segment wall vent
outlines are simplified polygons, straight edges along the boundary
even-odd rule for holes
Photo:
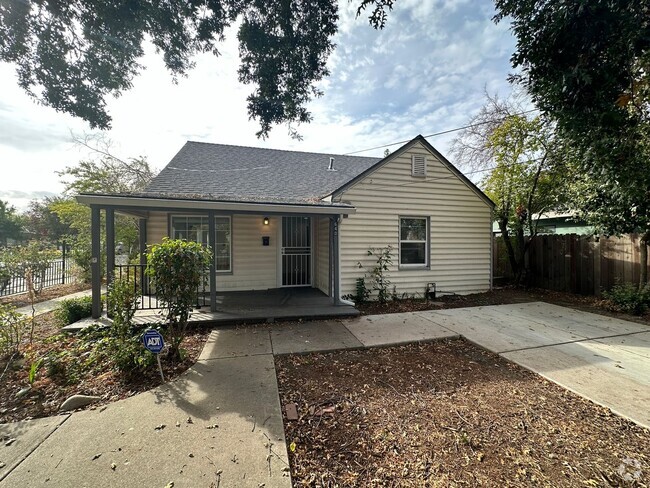
[[[412,176],[417,177],[426,177],[427,166],[426,163],[427,163],[426,156],[422,155],[412,155]]]

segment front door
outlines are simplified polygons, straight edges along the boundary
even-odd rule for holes
[[[312,256],[311,233],[311,218],[307,217],[282,217],[282,224],[281,260],[282,286],[311,286],[311,281]]]

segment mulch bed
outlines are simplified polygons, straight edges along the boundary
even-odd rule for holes
[[[77,394],[100,396],[102,400],[93,404],[91,408],[132,396],[160,385],[161,379],[157,368],[151,368],[139,375],[132,378],[126,378],[115,370],[109,369],[99,374],[85,372],[72,383],[66,382],[66,377],[48,376],[44,366],[40,368],[33,387],[27,395],[17,399],[16,394],[28,385],[29,370],[32,363],[52,351],[58,352],[65,351],[73,352],[79,343],[79,337],[69,334],[61,334],[52,312],[38,317],[34,340],[31,346],[27,336],[21,349],[22,357],[14,359],[0,381],[0,423],[10,422],[52,415],[56,414],[60,406],[68,397]],[[187,354],[182,362],[172,363],[161,357],[165,379],[170,380],[180,375],[195,363],[211,330],[203,328],[191,328],[182,346]],[[0,360],[0,376],[7,365],[7,360]]]
[[[90,285],[86,283],[72,283],[64,285],[56,286],[45,288],[36,296],[34,303],[38,303],[70,294],[90,289]],[[0,298],[0,304],[10,304],[16,307],[21,307],[31,305],[27,292]]]
[[[646,486],[650,481],[650,432],[495,355],[462,340],[446,340],[427,344],[334,353],[277,357],[276,364],[282,404],[296,403],[299,420],[284,420],[294,486],[334,487],[459,486]]]

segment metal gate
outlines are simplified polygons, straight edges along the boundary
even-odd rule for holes
[[[282,217],[282,241],[281,245],[282,273],[282,286],[306,286],[311,285],[311,268],[312,264],[311,235],[311,218],[307,217]]]

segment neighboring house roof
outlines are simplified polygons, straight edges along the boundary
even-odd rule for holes
[[[140,196],[260,202],[306,203],[319,201],[378,162],[378,158],[302,152],[195,142],[186,143],[170,162],[152,181]],[[330,156],[334,158],[334,170],[328,170]]]

